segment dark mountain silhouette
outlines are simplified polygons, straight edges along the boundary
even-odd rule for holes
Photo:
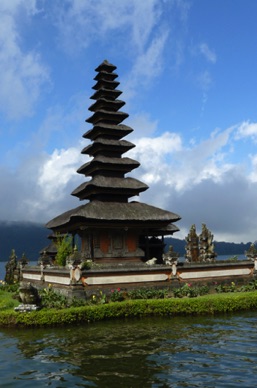
[[[47,237],[51,234],[51,231],[41,224],[30,223],[26,222],[0,222],[0,261],[8,261],[12,249],[15,249],[16,254],[20,259],[23,253],[24,253],[30,261],[37,261],[39,256],[39,252],[51,242]],[[250,242],[245,244],[243,243],[214,242],[215,246],[215,252],[219,255],[235,255],[244,254],[248,248],[249,250]],[[173,247],[174,251],[179,253],[182,258],[185,254],[185,240],[182,240],[174,238],[165,238],[166,247],[166,251],[171,244]]]
[[[30,223],[24,222],[0,222],[0,261],[8,261],[12,249],[15,249],[16,254],[19,260],[24,252],[27,258],[31,261],[37,261],[39,256],[39,251],[48,245],[49,245],[50,241],[47,237],[52,232],[47,229],[41,224]]]

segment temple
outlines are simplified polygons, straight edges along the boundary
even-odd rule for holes
[[[137,161],[123,155],[135,146],[124,138],[134,130],[122,122],[129,116],[120,110],[126,104],[118,98],[122,93],[117,88],[119,84],[115,71],[116,67],[105,60],[96,69],[94,92],[91,98],[95,101],[89,108],[92,114],[86,121],[93,126],[82,136],[90,143],[81,152],[91,158],[78,169],[78,173],[86,177],[85,181],[72,192],[83,204],[60,215],[48,222],[46,226],[52,230],[50,245],[41,251],[38,265],[34,266],[21,265],[20,273],[24,284],[28,283],[28,293],[32,284],[37,288],[44,288],[47,284],[69,297],[77,296],[81,298],[87,298],[103,289],[105,294],[111,294],[114,288],[126,290],[143,287],[166,288],[175,288],[188,282],[198,284],[212,284],[216,282],[230,282],[236,278],[246,282],[257,277],[257,256],[253,246],[248,254],[249,260],[232,262],[230,260],[223,262],[216,261],[212,232],[202,223],[202,232],[198,237],[195,225],[192,226],[186,240],[186,262],[180,262],[178,253],[174,252],[172,246],[165,250],[165,237],[179,230],[174,223],[180,219],[180,215],[134,200],[141,193],[148,189],[147,184],[126,175],[140,166]],[[61,252],[57,248],[59,237],[69,235],[68,240],[73,240],[74,250],[69,244],[69,253],[64,252],[66,262],[57,263],[56,256]],[[16,257],[12,254],[8,268],[8,274],[12,279],[16,266]]]
[[[134,131],[128,126],[121,123],[129,116],[120,110],[126,103],[117,98],[123,93],[117,89],[119,84],[117,80],[116,67],[106,60],[95,69],[97,73],[94,79],[97,83],[93,86],[94,92],[91,98],[94,102],[88,109],[93,113],[86,121],[92,125],[92,129],[89,130],[82,136],[92,142],[82,150],[82,154],[87,155],[93,159],[80,167],[77,172],[91,178],[83,183],[73,191],[72,195],[78,197],[80,201],[88,201],[84,204],[64,213],[49,221],[46,226],[55,233],[67,233],[79,236],[81,241],[81,260],[89,259],[99,263],[121,263],[144,262],[154,257],[161,261],[164,248],[164,235],[170,235],[179,230],[173,223],[179,220],[180,216],[174,213],[130,199],[147,190],[149,186],[134,178],[125,175],[140,166],[139,162],[128,157],[122,155],[136,146],[123,138]]]

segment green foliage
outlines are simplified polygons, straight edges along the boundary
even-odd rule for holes
[[[102,320],[132,317],[153,316],[153,315],[164,316],[193,315],[215,314],[232,312],[246,310],[257,309],[257,291],[252,292],[242,293],[211,294],[195,298],[172,298],[143,300],[126,300],[121,303],[113,302],[102,304],[78,307],[73,307],[59,310],[57,309],[42,309],[35,312],[25,313],[8,311],[8,313],[4,311],[0,313],[0,326],[18,326],[22,327],[51,326],[88,323]]]
[[[61,266],[65,266],[66,264],[66,260],[69,255],[71,255],[72,251],[72,237],[66,234],[65,236],[58,236],[57,239],[56,244],[57,248],[56,261],[57,265]]]
[[[93,262],[92,260],[87,260],[83,261],[83,262],[81,266],[81,270],[88,270],[92,268]]]
[[[257,280],[251,280],[249,283],[241,286],[235,286],[237,285],[233,282],[232,282],[229,284],[221,284],[216,286],[215,288],[216,292],[220,293],[237,292],[247,292],[257,290]]]
[[[119,302],[125,300],[126,294],[127,293],[122,292],[120,288],[116,288],[118,289],[111,290],[110,301],[113,302]]]
[[[103,304],[107,303],[107,299],[106,294],[105,295],[102,291],[98,291],[100,292],[97,292],[91,295],[91,300],[90,298],[89,304]]]
[[[45,288],[39,291],[40,298],[41,302],[41,306],[47,308],[54,308],[61,309],[69,307],[68,300],[67,298],[59,293],[55,292],[51,286],[47,287],[49,288]]]
[[[0,280],[0,290],[15,294],[18,294],[19,287],[19,283],[15,282],[13,284],[9,284],[4,281]]]
[[[173,290],[174,297],[179,298],[186,297],[190,297],[190,298],[199,296],[203,295],[208,294],[210,290],[208,286],[202,285],[204,286],[192,286],[192,284],[188,283],[187,283],[183,285],[183,286]]]
[[[135,289],[131,291],[128,292],[128,298],[133,299],[162,299],[168,296],[168,289],[160,289],[146,288],[142,288],[140,289]]]
[[[51,326],[73,324],[98,321],[100,320],[155,315],[164,316],[214,314],[231,312],[245,310],[257,309],[257,280],[252,280],[246,285],[238,287],[233,282],[226,285],[217,285],[216,288],[217,293],[205,295],[209,292],[209,287],[205,286],[193,286],[189,283],[183,285],[183,286],[173,290],[174,297],[169,297],[168,289],[153,289],[144,287],[140,289],[128,291],[121,290],[120,288],[114,289],[108,297],[102,291],[98,291],[92,295],[88,300],[75,298],[69,299],[57,292],[50,286],[40,291],[42,309],[38,311],[26,313],[13,311],[14,307],[18,305],[18,301],[13,299],[15,285],[6,285],[3,281],[0,287],[0,326],[26,326],[30,327],[39,326]],[[16,285],[16,293],[18,286]]]
[[[215,288],[216,292],[221,293],[235,292],[237,291],[236,286],[234,282],[229,283],[231,284],[221,284],[216,286]]]
[[[11,292],[5,289],[5,286],[0,285],[0,311],[8,310],[12,309],[18,305],[19,304],[17,298],[15,301],[15,297],[16,293]]]
[[[57,292],[50,286],[47,288],[41,289],[39,292],[41,303],[41,307],[49,309],[64,309],[72,307],[78,307],[87,305],[89,303],[84,299],[75,297],[71,298],[67,298],[67,297]]]
[[[241,292],[247,292],[257,290],[257,280],[253,280],[251,281],[247,284],[240,287],[238,291]]]
[[[83,262],[81,266],[81,270],[84,270],[97,269],[101,268],[101,266],[93,261],[89,259],[88,259],[84,261]]]

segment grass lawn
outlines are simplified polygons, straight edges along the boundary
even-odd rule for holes
[[[0,312],[8,310],[13,310],[14,308],[15,307],[19,305],[19,301],[18,300],[13,298],[13,293],[5,291],[0,289]]]

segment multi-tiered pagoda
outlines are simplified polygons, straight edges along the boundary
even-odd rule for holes
[[[131,198],[137,196],[142,192],[148,189],[147,185],[136,179],[125,175],[141,165],[136,161],[122,155],[135,146],[130,142],[122,139],[134,130],[122,123],[129,115],[119,110],[125,103],[118,98],[122,92],[116,88],[120,84],[116,80],[118,76],[115,72],[116,67],[105,60],[101,65],[96,68],[96,84],[92,87],[95,91],[91,98],[96,101],[88,108],[93,113],[86,121],[94,126],[82,136],[91,140],[91,144],[83,149],[82,153],[92,157],[91,161],[81,166],[77,172],[91,178],[87,180],[73,191],[72,195],[76,196],[82,201],[87,200],[85,204],[62,214],[50,221],[46,226],[56,233],[69,233],[74,236],[79,234],[81,241],[81,254],[83,258],[91,259],[97,262],[130,262],[145,261],[155,257],[161,259],[164,246],[163,237],[174,233],[178,228],[172,223],[180,219],[179,215],[146,204],[134,201],[128,202]]]
[[[164,254],[164,235],[171,235],[179,229],[172,223],[180,219],[179,215],[142,203],[133,201],[133,197],[137,196],[149,188],[143,183],[126,175],[139,166],[138,162],[123,155],[135,145],[122,139],[134,130],[121,123],[129,116],[120,110],[125,103],[117,98],[122,94],[117,88],[119,84],[115,72],[116,67],[105,61],[96,69],[94,92],[91,98],[96,101],[89,108],[93,115],[86,121],[93,126],[83,137],[91,141],[90,145],[83,149],[82,153],[92,158],[79,168],[77,172],[88,177],[85,182],[75,189],[72,194],[86,203],[62,214],[47,223],[47,227],[53,230],[53,240],[66,233],[80,237],[81,245],[68,259],[65,267],[56,267],[51,259],[55,253],[53,245],[43,250],[40,259],[40,266],[25,266],[22,270],[22,280],[38,288],[43,288],[50,284],[57,290],[67,296],[86,298],[103,290],[105,295],[112,292],[114,288],[125,290],[138,287],[176,287],[189,281],[205,284],[215,281],[234,281],[235,277],[247,282],[256,276],[257,266],[257,259],[232,263],[216,263],[209,258],[213,256],[212,237],[205,226],[200,237],[200,248],[194,226],[187,240],[188,263],[178,263],[178,255],[170,248],[168,253]],[[156,263],[156,257],[161,265],[145,265]]]

